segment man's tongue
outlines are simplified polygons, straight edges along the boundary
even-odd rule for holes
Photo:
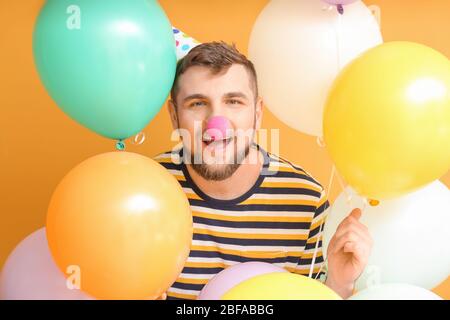
[[[225,148],[226,146],[230,140],[231,139],[221,139],[219,140],[214,140],[206,143],[208,147],[215,148]]]

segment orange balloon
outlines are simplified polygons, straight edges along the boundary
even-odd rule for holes
[[[192,217],[188,201],[179,183],[167,170],[154,161],[144,156],[127,152],[111,152],[92,157],[78,165],[66,175],[55,190],[50,202],[47,218],[47,235],[50,249],[57,265],[65,273],[70,270],[71,279],[79,281],[82,290],[99,299],[155,299],[165,292],[179,276],[189,253],[192,236]]]

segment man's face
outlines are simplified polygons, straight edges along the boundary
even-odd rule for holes
[[[212,74],[210,69],[202,66],[194,66],[187,69],[178,80],[178,94],[175,98],[176,107],[170,102],[169,108],[174,128],[181,129],[184,149],[190,156],[191,163],[194,170],[207,180],[224,180],[235,172],[248,153],[250,145],[253,141],[255,130],[260,128],[262,109],[262,100],[255,98],[253,86],[250,76],[245,67],[239,64],[234,64],[218,74]],[[209,119],[216,116],[221,116],[229,120],[229,129],[224,136],[214,141],[210,141],[206,127]]]

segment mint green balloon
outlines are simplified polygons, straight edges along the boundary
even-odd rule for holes
[[[60,108],[74,120],[103,136],[114,139],[124,139],[140,132],[159,111],[168,95],[174,79],[176,64],[175,43],[170,22],[157,2],[153,0],[48,0],[43,7],[36,22],[33,38],[33,49],[36,66],[41,79],[48,92]]]

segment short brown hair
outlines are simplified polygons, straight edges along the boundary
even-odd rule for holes
[[[187,55],[178,61],[176,71],[174,82],[171,91],[171,99],[176,103],[176,97],[178,93],[178,82],[179,78],[189,67],[196,66],[203,66],[209,68],[213,74],[217,74],[224,70],[227,70],[232,64],[239,64],[245,67],[249,74],[255,97],[255,102],[258,95],[257,76],[253,63],[244,55],[238,51],[234,43],[230,45],[222,41],[218,42],[210,42],[201,44],[191,49]]]

